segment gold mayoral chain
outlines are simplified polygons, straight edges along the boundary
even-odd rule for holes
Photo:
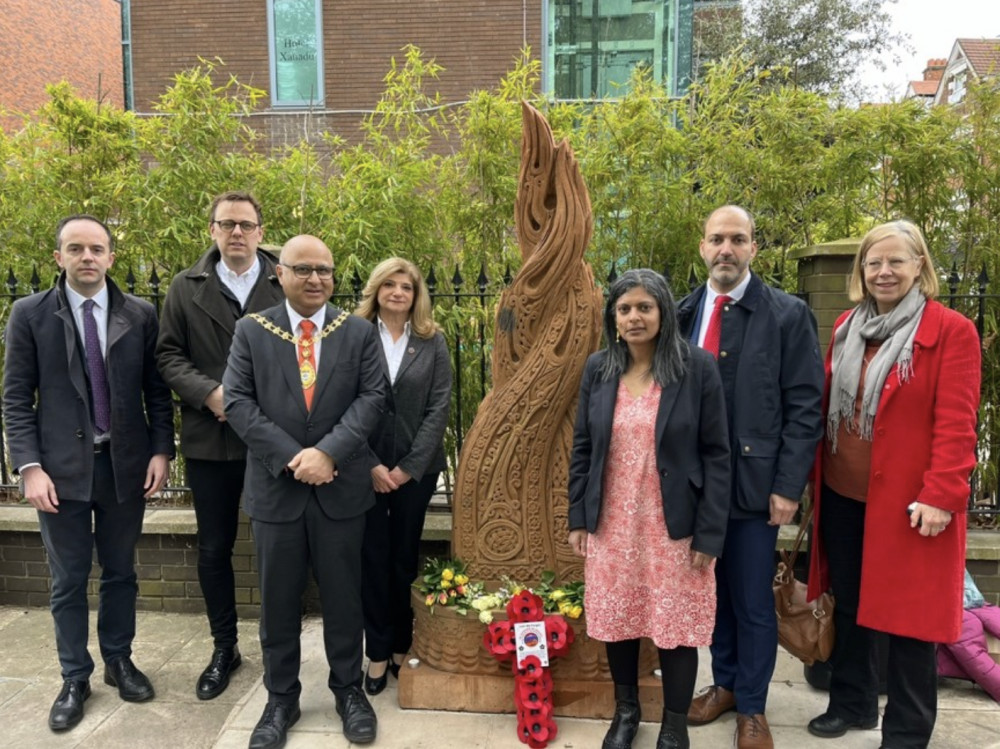
[[[282,339],[292,343],[297,349],[303,342],[299,336],[295,336],[279,327],[271,321],[257,313],[253,313],[247,316],[260,324],[264,329]],[[312,351],[311,346],[303,346],[300,351],[304,360],[300,366],[300,376],[303,390],[313,386],[316,380],[316,372],[313,364],[309,361]],[[345,311],[341,311],[340,315],[333,320],[321,331],[309,339],[313,342],[321,340],[332,334],[350,315]]]

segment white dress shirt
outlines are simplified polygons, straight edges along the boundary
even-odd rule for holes
[[[215,265],[216,272],[220,280],[236,297],[240,304],[241,308],[245,307],[248,298],[260,274],[261,267],[259,258],[255,256],[252,266],[242,274],[238,274],[227,266],[222,259]]]
[[[704,297],[703,308],[701,316],[700,327],[698,339],[698,346],[703,347],[704,341],[714,308],[716,298],[722,295],[714,290],[710,279],[706,284],[706,292]],[[734,302],[741,300],[745,293],[752,274],[748,272],[745,278],[732,290],[726,293]]]
[[[409,320],[404,325],[404,331],[397,341],[393,341],[392,334],[379,316],[377,324],[390,375],[390,381],[394,384],[404,355],[408,345],[411,329]]]

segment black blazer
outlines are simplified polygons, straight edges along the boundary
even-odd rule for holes
[[[729,514],[730,492],[730,457],[725,405],[721,382],[713,357],[700,349],[687,347],[685,358],[686,371],[681,380],[663,387],[656,419],[656,464],[659,475],[664,516],[671,538],[680,539],[693,536],[692,548],[714,557],[721,557]],[[605,459],[609,448],[619,380],[601,381],[599,372],[607,352],[601,350],[588,358],[581,384],[569,475],[569,529],[583,528],[592,533],[597,529],[602,502]]]
[[[314,492],[324,513],[331,519],[346,519],[365,513],[375,502],[369,467],[367,440],[384,407],[386,389],[380,363],[381,349],[374,327],[364,319],[350,315],[338,329],[323,340],[311,410],[306,410],[294,344],[265,329],[260,323],[246,316],[238,321],[223,380],[225,409],[228,421],[249,449],[242,506],[251,518],[268,522],[290,522],[300,517]],[[297,481],[285,466],[304,447],[317,447],[335,460],[337,475],[332,483],[315,486]],[[259,314],[283,331],[290,332],[290,319],[284,302]],[[339,309],[327,304],[325,325],[341,313]]]
[[[442,333],[436,332],[431,339],[420,338],[411,332],[394,384],[390,380],[387,363],[383,354],[382,367],[388,397],[379,427],[371,435],[369,442],[372,452],[370,467],[382,464],[391,469],[398,466],[418,482],[427,474],[444,470],[446,465],[443,447],[443,437],[449,415],[451,400],[452,372],[447,345]]]
[[[53,482],[60,500],[91,500],[94,459],[90,396],[83,346],[65,292],[65,272],[53,288],[14,302],[7,327],[3,396],[4,418],[12,464],[16,467],[38,462]],[[124,293],[108,278],[109,301],[106,362],[111,402],[111,454],[118,502],[142,500],[148,463],[154,454],[174,455],[173,416],[170,392],[157,370],[154,353],[158,330],[156,312],[150,303]]]

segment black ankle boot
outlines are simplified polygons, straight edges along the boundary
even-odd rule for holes
[[[603,741],[602,749],[631,749],[632,742],[637,732],[641,718],[637,685],[616,685],[614,687],[616,706],[615,714],[610,727]]]
[[[690,744],[687,729],[687,715],[683,713],[673,713],[664,708],[663,717],[660,731],[657,740],[656,749],[690,749]]]

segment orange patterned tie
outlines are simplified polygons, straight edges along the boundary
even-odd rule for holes
[[[300,324],[301,333],[299,337],[297,346],[300,377],[307,410],[311,410],[316,374],[314,342],[312,336],[315,326],[311,320],[302,320]]]

